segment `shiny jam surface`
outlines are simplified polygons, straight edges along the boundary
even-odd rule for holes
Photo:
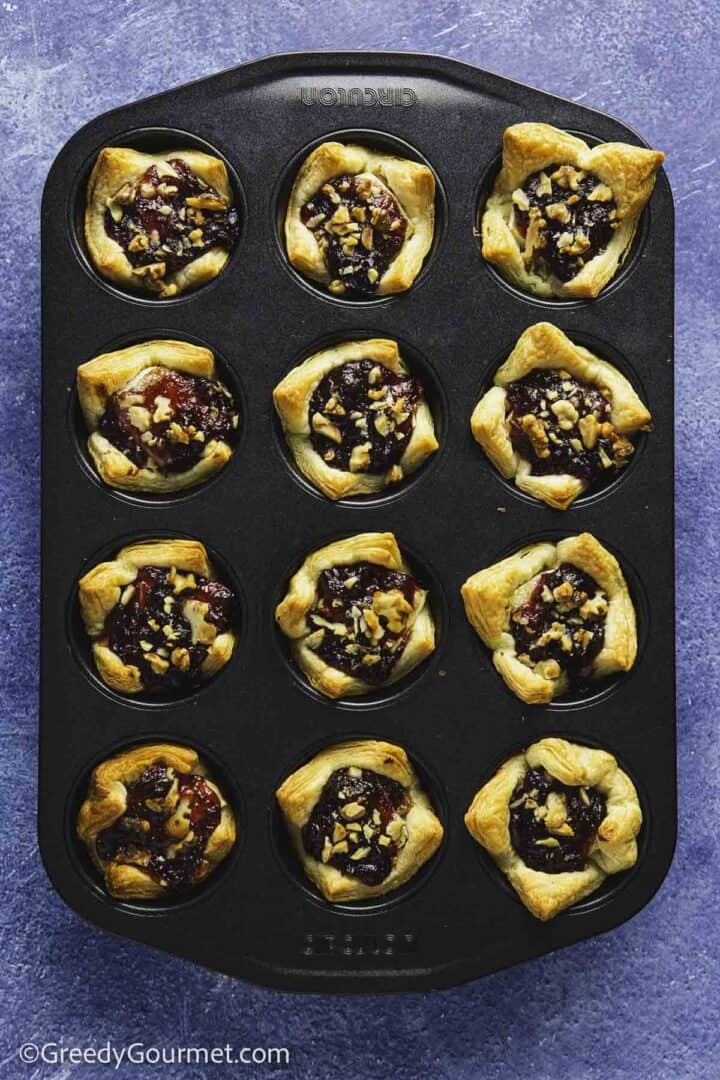
[[[553,165],[529,176],[521,187],[513,193],[514,226],[524,244],[524,258],[526,265],[541,264],[562,282],[568,282],[577,275],[585,263],[605,249],[620,224],[612,190],[594,175],[569,165]]]
[[[332,278],[328,289],[335,295],[355,297],[373,294],[377,288],[379,280],[399,253],[407,233],[407,220],[392,193],[375,177],[363,175],[341,175],[324,184],[301,209],[301,220],[314,234]]]
[[[217,795],[201,775],[178,772],[160,763],[146,768],[138,778],[127,786],[127,806],[123,816],[97,836],[96,849],[101,860],[143,867],[157,881],[174,891],[192,885],[204,867],[204,854],[208,840],[220,822],[222,806]]]
[[[551,776],[543,766],[529,770],[513,792],[510,803],[510,834],[512,846],[528,868],[547,873],[584,870],[598,830],[606,815],[606,800],[598,790],[592,787],[566,786]]]
[[[631,440],[616,431],[611,421],[611,406],[609,398],[599,388],[581,383],[563,369],[535,369],[526,376],[506,386],[506,403],[511,440],[516,451],[532,464],[532,475],[569,474],[595,487],[608,482],[629,463],[635,449]]]
[[[334,567],[321,573],[317,583],[317,597],[315,606],[307,616],[312,631],[304,642],[331,666],[373,685],[381,685],[389,677],[407,642],[416,594],[420,587],[412,575],[365,562],[352,565]]]
[[[136,579],[122,591],[120,601],[107,616],[105,627],[108,646],[126,664],[139,668],[144,689],[152,691],[173,691],[192,686],[202,681],[201,667],[216,636],[229,629],[234,618],[237,603],[233,592],[221,582],[171,568],[145,566],[138,570]]]
[[[572,565],[567,563],[540,575],[528,599],[512,611],[510,623],[519,660],[548,678],[558,678],[564,671],[571,685],[578,685],[589,676],[592,662],[602,648],[608,603],[604,593],[592,578]]]
[[[235,441],[238,419],[233,397],[221,382],[187,374],[161,367],[154,367],[145,370],[127,386],[110,397],[98,427],[99,432],[139,468],[150,468],[168,474],[186,472],[199,461],[208,443],[216,439],[231,444]]]
[[[378,885],[389,875],[399,852],[407,841],[407,830],[404,819],[409,809],[409,798],[406,790],[401,784],[372,770],[351,767],[335,770],[327,781],[308,820],[302,829],[302,840],[306,852],[319,861],[331,865],[346,875],[357,878],[368,886]]]
[[[415,408],[422,395],[422,387],[411,375],[400,375],[370,360],[360,360],[347,363],[333,370],[321,380],[311,397],[309,411],[312,446],[330,467],[347,471],[378,474],[387,472],[396,465],[396,480],[402,479],[402,470],[398,464],[404,453],[412,433]]]
[[[162,166],[152,165],[135,184],[127,183],[110,199],[105,218],[105,230],[122,248],[138,277],[146,278],[148,285],[163,290],[165,277],[187,265],[216,246],[231,252],[239,237],[239,218],[237,209],[229,205],[227,199],[193,173],[181,159],[170,159]]]

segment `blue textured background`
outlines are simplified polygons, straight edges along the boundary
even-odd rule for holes
[[[288,1046],[293,1077],[487,1078],[520,1076],[540,1080],[632,1077],[679,1080],[718,1077],[719,929],[717,911],[717,616],[711,602],[717,553],[717,485],[718,315],[708,284],[717,276],[718,173],[717,82],[712,79],[718,53],[717,6],[693,0],[556,3],[552,0],[439,0],[423,9],[409,0],[377,3],[336,0],[118,0],[112,2],[0,1],[0,137],[3,197],[0,206],[0,362],[3,492],[0,527],[6,562],[0,581],[2,645],[2,881],[7,893],[2,929],[0,1071],[4,1076],[108,1076],[99,1067],[23,1067],[14,1054],[19,1042],[63,1039],[69,1045],[130,1042]],[[49,165],[64,142],[83,122],[111,107],[265,54],[315,48],[409,49],[444,53],[615,114],[665,151],[678,213],[677,250],[679,685],[681,824],[677,858],[663,889],[641,915],[611,934],[454,991],[379,999],[309,998],[263,991],[204,971],[86,926],[55,896],[41,866],[34,835],[36,729],[39,368],[39,197]],[[176,1076],[231,1075],[233,1069],[184,1070]],[[137,1068],[121,1075],[159,1075],[159,1070]]]

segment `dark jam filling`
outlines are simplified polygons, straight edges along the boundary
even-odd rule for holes
[[[366,562],[334,568],[321,572],[317,585],[317,602],[307,618],[313,631],[304,642],[331,666],[372,685],[380,685],[386,681],[405,647],[409,632],[409,617],[414,614],[413,604],[420,585],[411,575]]]
[[[334,369],[318,384],[310,400],[309,417],[312,446],[331,467],[347,471],[377,474],[386,472],[402,458],[413,430],[414,411],[422,395],[422,386],[410,375],[399,375],[369,360],[358,360]]]
[[[529,869],[549,873],[584,870],[599,827],[606,816],[606,801],[602,794],[593,787],[569,787],[556,780],[541,766],[527,772],[522,782],[515,789],[510,800],[510,835],[513,848]]]
[[[561,564],[557,569],[541,574],[528,600],[513,611],[511,617],[511,631],[514,637],[518,659],[531,666],[550,661],[550,670],[545,668],[546,677],[557,678],[564,671],[570,684],[577,686],[589,677],[591,664],[603,645],[607,601],[594,579],[570,564]]]
[[[134,185],[127,184],[117,192],[106,211],[105,226],[107,234],[121,246],[132,266],[144,276],[145,268],[153,267],[149,280],[157,281],[189,264],[212,248],[219,247],[229,251],[235,246],[239,233],[238,210],[229,206],[226,199],[192,172],[181,159],[168,159],[167,164],[172,170],[172,174],[163,170],[161,175],[156,165],[151,166]]]
[[[374,293],[382,276],[399,253],[407,233],[407,221],[393,195],[382,183],[373,177],[343,175],[334,178],[322,186],[301,209],[301,220],[314,234],[331,276],[330,291],[338,295],[362,296]]]
[[[531,464],[533,475],[568,474],[595,486],[609,482],[619,470],[627,465],[634,451],[634,445],[630,439],[617,433],[612,423],[610,402],[598,388],[580,383],[566,372],[558,369],[536,369],[523,378],[508,385],[506,389],[511,441],[516,451]]]
[[[221,804],[217,795],[200,775],[179,773],[160,764],[147,767],[137,780],[127,786],[127,806],[125,812],[113,825],[99,833],[96,843],[96,850],[101,860],[142,867],[156,880],[174,891],[191,885],[203,868],[205,847],[221,819]],[[171,845],[181,845],[173,851]]]
[[[552,165],[545,170],[532,174],[513,196],[515,226],[526,243],[526,262],[541,262],[562,282],[567,282],[576,276],[585,263],[605,249],[620,224],[611,190],[594,175],[568,166]]]
[[[385,880],[391,871],[400,849],[407,842],[407,831],[403,819],[409,808],[408,796],[405,788],[397,782],[371,770],[350,767],[337,770],[328,779],[308,820],[301,830],[305,851],[314,858],[339,870],[342,874],[357,878],[366,885],[375,886]]]
[[[138,467],[150,467],[169,474],[185,472],[198,462],[209,442],[218,439],[230,444],[234,441],[238,418],[232,396],[222,383],[161,368],[156,368],[129,387],[111,395],[97,430]]]
[[[170,569],[146,566],[139,569],[135,581],[124,589],[119,602],[107,617],[104,628],[108,646],[124,663],[139,668],[144,689],[152,691],[175,691],[195,685],[202,680],[201,667],[216,636],[230,628],[235,613],[236,601],[233,592],[221,582]],[[188,602],[201,604],[202,621],[195,631],[184,610]]]

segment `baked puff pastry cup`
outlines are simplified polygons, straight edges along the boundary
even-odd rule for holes
[[[314,354],[293,370],[274,388],[273,397],[290,451],[301,473],[330,499],[377,493],[416,470],[438,447],[431,410],[425,400],[421,384],[411,374],[400,355],[397,342],[385,339],[346,342]]]
[[[431,169],[416,162],[376,152],[360,145],[326,142],[315,148],[302,163],[293,185],[285,218],[285,238],[288,257],[292,265],[303,275],[326,286],[333,295],[348,298],[365,298],[407,291],[414,282],[431,247],[434,232],[435,178]]]
[[[185,891],[205,880],[228,855],[237,838],[233,811],[196,752],[188,747],[153,743],[127,750],[95,767],[87,796],[80,809],[76,831],[97,870],[102,874],[108,893],[118,899],[154,900]]]
[[[664,157],[663,153],[618,142],[589,147],[582,139],[544,123],[519,123],[506,129],[503,136],[502,166],[482,215],[482,253],[510,282],[537,296],[567,298],[594,298],[610,282],[629,253],[641,214],[650,197]]]
[[[402,556],[393,533],[364,533],[336,541],[310,554],[289,583],[288,592],[276,609],[276,620],[283,634],[290,639],[293,658],[316,690],[330,698],[364,695],[399,681],[421,663],[435,649],[435,628],[425,589],[418,583]]]
[[[497,369],[493,385],[479,401],[470,419],[473,436],[505,479],[512,479],[518,488],[558,510],[566,510],[579,495],[612,479],[629,463],[635,450],[633,436],[651,424],[651,415],[625,377],[615,367],[570,340],[559,328],[545,322],[533,325],[523,332],[507,360]]]
[[[123,288],[169,298],[207,283],[222,271],[239,236],[239,219],[225,162],[195,149],[170,150],[162,154],[147,154],[128,147],[106,147],[99,154],[88,181],[85,216],[85,239],[92,263],[102,276]]]
[[[578,745],[559,738],[545,738],[504,763],[497,773],[479,790],[465,816],[465,824],[475,840],[487,850],[528,909],[536,918],[545,921],[597,890],[607,876],[633,867],[638,859],[636,838],[642,825],[642,814],[634,784],[609,752]]]
[[[96,669],[105,684],[119,693],[132,695],[144,692],[172,694],[193,688],[215,674],[230,660],[235,644],[236,597],[230,588],[216,579],[205,548],[198,540],[144,540],[121,549],[113,560],[98,564],[79,581],[79,604],[84,625],[91,642]]]
[[[89,433],[88,450],[98,472],[105,484],[124,491],[157,494],[173,493],[201,484],[223,468],[232,455],[239,417],[232,394],[219,379],[212,351],[183,341],[153,340],[104,354],[79,366],[77,373],[78,398]]]
[[[276,794],[289,834],[306,874],[329,902],[365,900],[388,893],[407,883],[435,853],[443,838],[443,829],[403,748],[379,740],[350,741],[324,750],[285,780]]]
[[[636,615],[621,568],[615,558],[592,534],[584,533],[557,541],[533,544],[470,577],[461,588],[467,619],[493,655],[493,664],[511,691],[528,704],[545,704],[570,691],[579,691],[605,677],[632,669],[637,653]]]

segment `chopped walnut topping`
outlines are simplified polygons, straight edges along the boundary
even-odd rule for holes
[[[561,399],[551,404],[551,410],[558,419],[559,425],[562,430],[570,430],[577,423],[579,415],[572,402],[566,399]]]
[[[386,185],[378,177],[346,175],[334,178],[322,186],[301,209],[301,220],[314,236],[330,275],[329,289],[334,295],[366,296],[375,292],[380,277],[395,259],[403,244],[408,227],[408,222],[396,198]]]
[[[569,474],[589,482],[598,480],[606,470],[622,468],[634,454],[634,445],[630,438],[618,434],[611,420],[612,410],[611,395],[607,389],[583,384],[563,370],[538,368],[507,387],[508,426],[512,444],[519,454],[531,463],[533,474],[546,475],[553,473]]]
[[[537,417],[533,414],[527,414],[521,418],[521,425],[531,442],[536,455],[541,458],[550,456],[549,443],[545,425],[542,420]]]
[[[522,254],[526,266],[542,276],[553,275],[562,282],[570,281],[581,271],[587,260],[602,252],[611,240],[614,229],[619,225],[612,190],[595,176],[569,165],[559,165],[532,174],[512,195],[513,209],[509,223]]]
[[[319,412],[313,414],[311,423],[314,431],[338,444],[342,443],[342,435],[338,427]]]
[[[370,464],[371,458],[372,442],[366,442],[356,445],[352,450],[349,462],[349,468],[351,472],[360,472],[365,471]]]
[[[583,672],[601,648],[604,635],[604,620],[608,607],[605,596],[591,577],[569,564],[563,564],[555,570],[545,572],[539,576],[528,599],[511,612],[511,625],[519,660],[547,679],[558,679],[565,671],[571,680]]]
[[[319,627],[328,631],[314,649],[329,664],[374,684],[384,680],[402,653],[416,608],[414,601],[417,585],[408,574],[367,563],[359,563],[351,567],[337,567],[323,572],[318,582],[318,602],[307,618],[313,633]]]

